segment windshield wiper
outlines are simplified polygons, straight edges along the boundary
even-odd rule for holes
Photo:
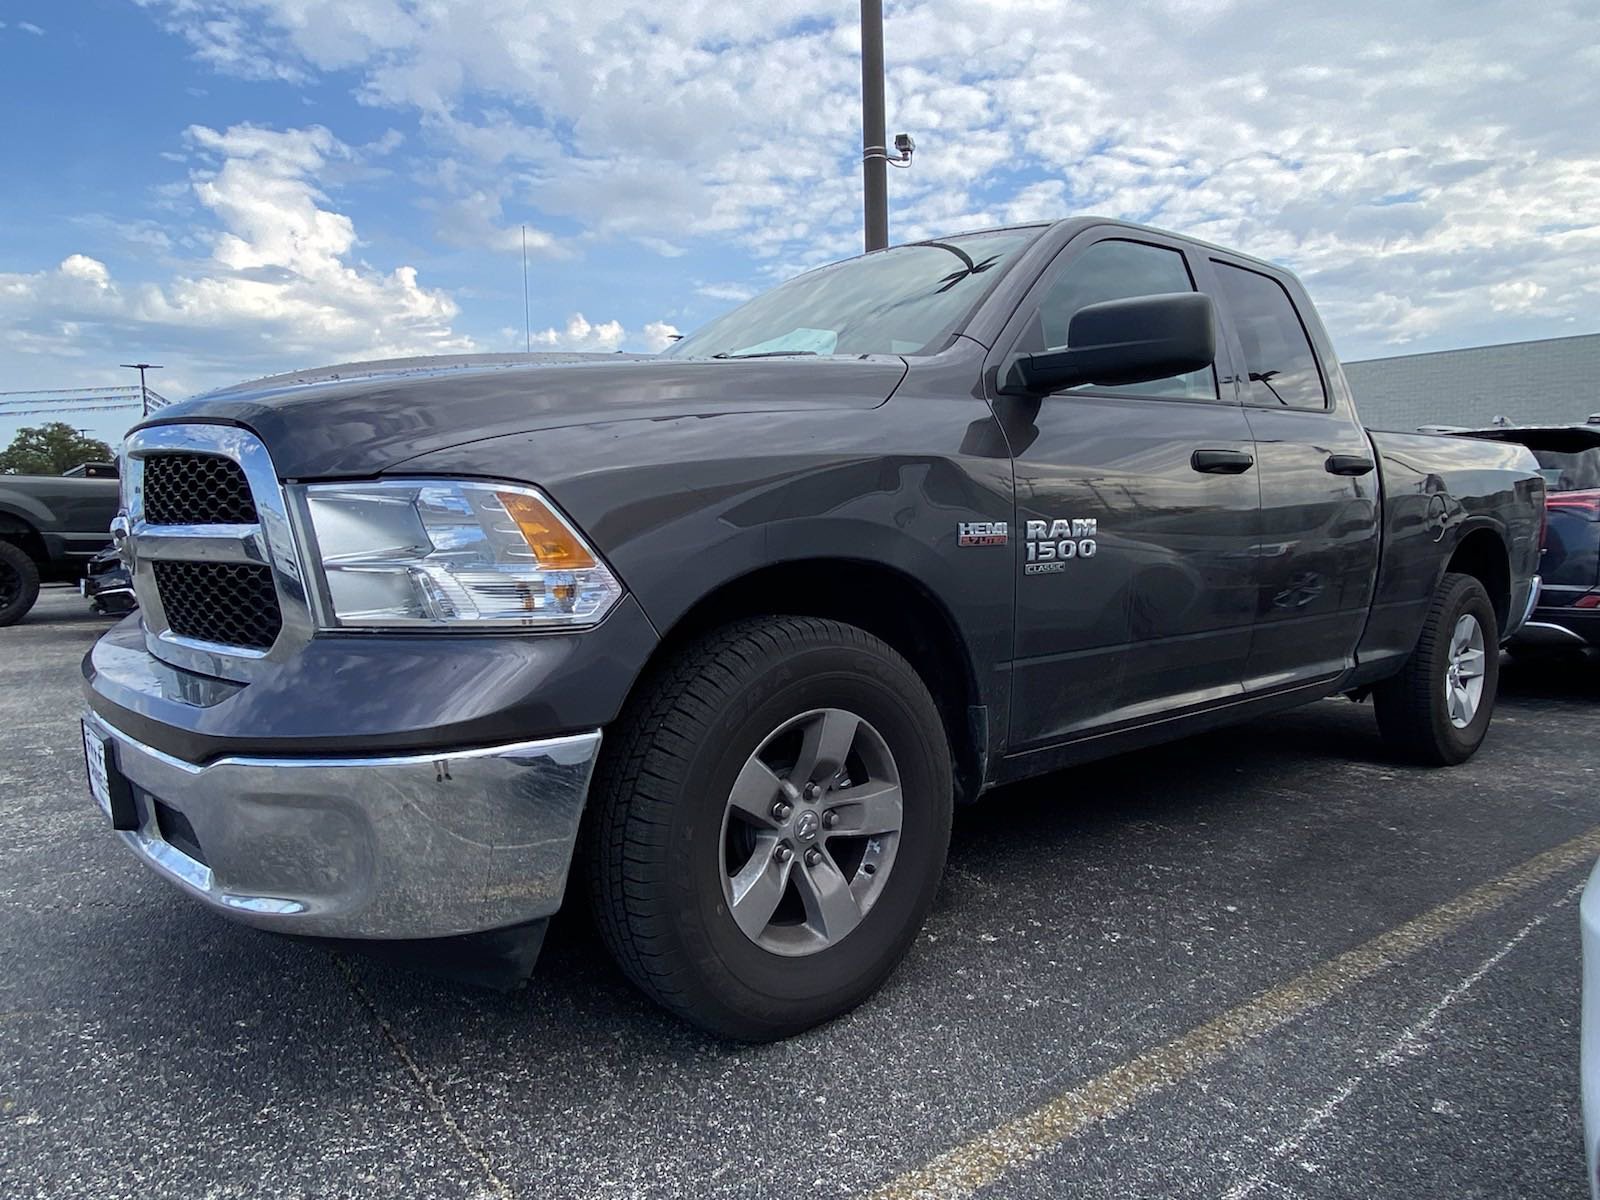
[[[817,352],[808,350],[780,350],[746,353],[736,353],[720,352],[711,356],[715,359],[750,359],[774,357],[803,356],[817,356]]]

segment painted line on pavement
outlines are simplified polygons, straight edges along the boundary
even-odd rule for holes
[[[868,1195],[871,1200],[963,1200],[1097,1123],[1124,1112],[1138,1102],[1177,1083],[1247,1043],[1330,1002],[1358,984],[1428,948],[1466,924],[1488,914],[1549,879],[1600,856],[1600,826],[1528,860],[1500,877],[1474,888],[1239,1005],[1169,1041],[1120,1064],[1024,1114],[953,1147],[922,1166],[882,1184]]]

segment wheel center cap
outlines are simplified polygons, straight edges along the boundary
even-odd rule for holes
[[[795,837],[803,841],[812,841],[816,838],[820,825],[820,819],[816,811],[808,809],[800,813],[795,819],[794,828]]]

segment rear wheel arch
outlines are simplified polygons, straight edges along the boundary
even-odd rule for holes
[[[1452,573],[1467,575],[1478,580],[1488,594],[1501,634],[1508,628],[1512,615],[1512,584],[1509,551],[1504,537],[1500,530],[1490,524],[1484,523],[1466,529],[1459,537],[1453,550],[1441,570],[1440,577]]]

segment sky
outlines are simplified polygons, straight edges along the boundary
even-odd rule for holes
[[[521,228],[526,232],[532,348],[651,351],[795,272],[860,251],[859,7],[848,0],[0,0],[0,392],[134,383],[120,362],[162,362],[151,385],[172,398],[279,371],[388,355],[520,350],[525,344]],[[1600,331],[1600,2],[1196,0],[887,0],[885,33],[889,129],[917,139],[914,166],[890,172],[891,241],[1092,212],[1168,227],[1287,264],[1303,275],[1345,359]],[[126,416],[70,418],[114,441]],[[0,446],[26,420],[0,416]]]

